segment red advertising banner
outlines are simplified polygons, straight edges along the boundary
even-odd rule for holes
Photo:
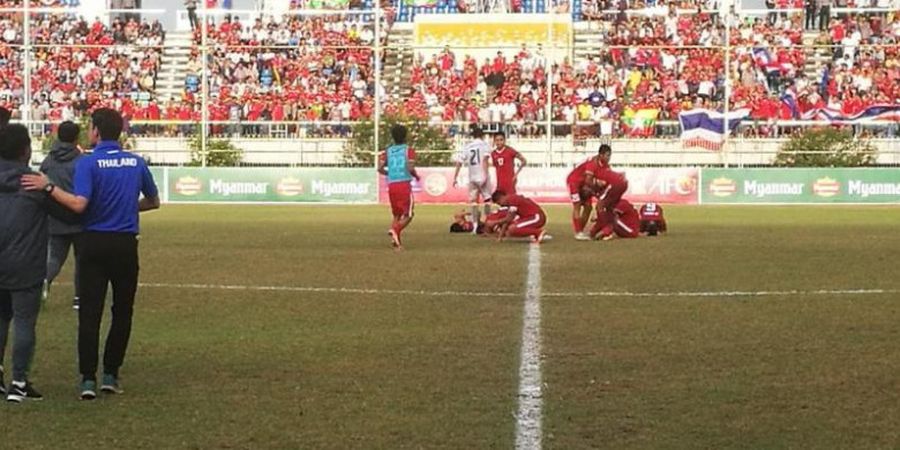
[[[623,170],[629,181],[629,189],[626,194],[626,198],[635,203],[658,202],[656,203],[694,204],[698,203],[698,168],[633,168]],[[413,187],[418,203],[448,204],[468,202],[467,195],[465,169],[461,171],[459,187],[453,188],[453,168],[416,168],[422,178],[421,183],[414,182]],[[565,181],[570,169],[562,168],[554,168],[544,169],[528,167],[521,174],[518,180],[517,189],[519,193],[540,203],[569,203],[569,194]],[[379,202],[387,203],[387,186],[383,176],[379,183]]]

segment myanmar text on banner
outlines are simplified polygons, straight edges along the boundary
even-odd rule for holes
[[[770,204],[775,203],[785,204],[798,203],[900,203],[900,169],[892,168],[858,168],[836,169],[825,168],[781,169],[767,168],[763,169],[703,169],[702,203],[706,204],[727,203],[735,204],[764,203]]]
[[[169,202],[249,202],[274,203],[297,202],[370,203],[377,201],[377,194],[374,175],[372,169],[292,168],[170,168],[168,172]]]

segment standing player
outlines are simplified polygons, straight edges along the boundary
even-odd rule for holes
[[[414,199],[411,184],[412,179],[420,180],[415,168],[415,151],[406,144],[407,134],[407,128],[398,124],[392,127],[391,132],[394,144],[381,154],[379,159],[378,172],[383,175],[387,176],[388,190],[393,219],[389,233],[394,249],[402,250],[401,232],[409,225],[413,218]]]
[[[649,236],[655,236],[659,233],[663,233],[667,231],[667,225],[663,213],[663,208],[659,205],[655,203],[646,203],[641,207],[639,212],[640,218],[640,232],[645,233]]]
[[[489,145],[484,139],[484,132],[480,127],[474,126],[472,132],[473,141],[469,143],[457,154],[453,185],[455,188],[458,184],[458,178],[461,167],[465,164],[468,168],[469,179],[468,186],[468,199],[472,212],[471,219],[476,231],[481,218],[479,207],[479,197],[484,203],[484,213],[485,217],[490,214],[490,208],[491,192],[488,169],[488,161],[490,157],[490,150]]]
[[[612,170],[609,164],[611,156],[611,146],[604,144],[600,146],[598,158],[598,165],[592,173],[586,175],[586,183],[594,189],[598,196],[597,212],[599,221],[601,213],[607,216],[602,219],[609,223],[613,222],[615,219],[613,210],[622,198],[628,188],[628,182],[623,173],[617,172]]]
[[[497,190],[502,191],[508,194],[517,194],[516,187],[517,179],[519,174],[527,164],[527,159],[514,149],[506,145],[506,137],[503,132],[499,132],[494,135],[494,149],[491,153],[491,161],[496,173],[497,186]],[[516,169],[515,161],[519,160],[519,165]]]
[[[596,239],[609,240],[616,236],[623,238],[635,238],[639,236],[641,223],[639,215],[632,204],[628,201],[624,199],[620,199],[613,209],[611,222],[608,216],[598,209],[598,214],[597,219],[591,231],[591,236]]]
[[[510,195],[498,190],[492,194],[492,200],[496,203],[507,208],[507,214],[498,224],[498,241],[502,241],[505,236],[518,237],[530,236],[533,242],[540,243],[550,237],[545,234],[544,227],[546,223],[546,216],[543,210],[532,200],[520,195]]]
[[[569,174],[566,181],[568,187],[573,208],[572,217],[572,223],[576,240],[590,240],[590,236],[583,231],[589,221],[592,210],[592,199],[593,191],[590,185],[586,183],[587,176],[593,174],[598,169],[598,156],[594,156],[575,167]]]

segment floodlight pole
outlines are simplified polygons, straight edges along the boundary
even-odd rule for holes
[[[23,48],[22,60],[24,63],[24,92],[22,100],[24,104],[20,108],[23,122],[31,131],[31,125],[30,121],[31,117],[32,95],[31,65],[32,61],[32,51],[30,31],[30,0],[23,2]]]
[[[202,6],[201,41],[201,57],[202,61],[201,84],[201,129],[200,140],[201,146],[202,166],[206,168],[208,156],[208,141],[209,103],[208,99],[209,95],[209,62],[207,42],[208,28],[208,10],[206,1],[201,1]],[[192,26],[191,31],[191,40],[193,41],[193,34],[194,30]]]
[[[728,145],[730,132],[729,123],[729,104],[731,92],[731,86],[732,82],[731,77],[731,57],[730,30],[733,18],[732,9],[724,7],[726,2],[723,2],[722,8],[727,10],[723,13],[725,25],[725,57],[724,102],[723,111],[724,115],[723,120],[723,138],[721,156],[725,167],[729,167],[729,149]]]
[[[553,119],[552,115],[553,81],[552,66],[550,62],[557,48],[553,40],[552,23],[553,18],[551,14],[547,14],[547,42],[548,54],[544,56],[545,75],[546,87],[546,96],[545,115],[547,151],[543,166],[548,168],[552,159],[552,146],[553,140],[552,125]]]
[[[380,39],[381,27],[380,25],[382,9],[379,1],[376,1],[374,12],[374,32],[375,36],[374,45],[374,67],[375,71],[374,78],[374,104],[373,119],[374,133],[373,140],[374,144],[373,155],[373,165],[376,170],[376,186],[377,182],[378,153],[380,148],[381,97],[380,96],[381,76],[381,48]]]

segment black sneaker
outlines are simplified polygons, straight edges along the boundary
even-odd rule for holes
[[[4,383],[4,373],[2,367],[0,367],[0,395],[5,395],[6,393],[6,387]]]
[[[36,390],[30,382],[26,382],[24,386],[19,386],[14,380],[10,385],[7,392],[7,401],[14,403],[21,403],[27,399],[30,400],[42,400],[43,398],[42,394]]]
[[[73,299],[72,306],[74,310],[78,311],[80,307],[80,300],[78,297],[74,297]]]

